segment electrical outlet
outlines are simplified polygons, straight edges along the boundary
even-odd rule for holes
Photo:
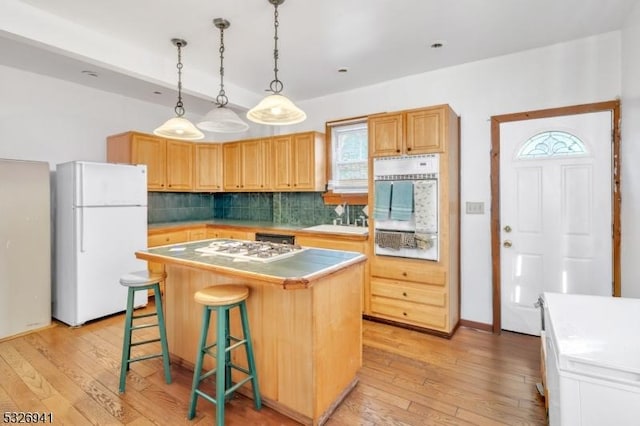
[[[465,204],[466,210],[466,214],[484,214],[484,202],[466,202]]]

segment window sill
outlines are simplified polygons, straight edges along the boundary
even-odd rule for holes
[[[368,204],[368,194],[350,194],[334,193],[331,191],[327,191],[322,195],[324,200],[324,205],[335,205],[342,204],[346,202],[351,205],[364,205]]]

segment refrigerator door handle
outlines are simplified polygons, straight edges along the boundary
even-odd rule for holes
[[[84,253],[85,252],[84,245],[84,208],[78,208],[79,220],[79,230],[80,236],[79,234],[80,244],[80,252]]]
[[[79,172],[79,176],[78,180],[76,184],[76,189],[78,192],[78,205],[83,207],[78,209],[79,211],[79,220],[80,224],[79,228],[80,236],[80,252],[85,252],[84,247],[84,198],[84,163],[80,163]]]

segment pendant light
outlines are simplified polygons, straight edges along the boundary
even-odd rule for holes
[[[283,84],[278,78],[278,6],[282,4],[286,0],[267,0],[270,4],[274,5],[274,68],[275,78],[271,82],[268,90],[273,93],[267,96],[257,105],[247,112],[247,118],[252,121],[257,123],[271,125],[287,125],[299,123],[306,119],[306,114],[300,109],[290,100],[281,94],[283,88]]]
[[[178,100],[174,109],[177,116],[168,120],[161,126],[154,130],[154,134],[159,136],[184,140],[198,140],[204,138],[204,134],[199,130],[188,120],[183,117],[185,111],[182,100],[182,86],[181,77],[183,65],[181,61],[181,48],[187,45],[186,40],[174,38],[171,41],[178,51],[178,61],[177,65],[178,73]]]
[[[216,99],[217,106],[205,115],[202,121],[197,123],[197,127],[206,131],[222,133],[234,133],[246,131],[250,126],[240,119],[234,111],[226,107],[228,102],[228,98],[225,93],[223,80],[224,76],[224,68],[223,64],[224,54],[224,30],[230,28],[230,22],[221,18],[217,18],[213,20],[214,26],[220,30],[220,89]]]

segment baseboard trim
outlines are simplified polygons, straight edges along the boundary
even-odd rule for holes
[[[479,330],[493,333],[493,325],[479,322],[461,319],[458,326],[471,328]]]

